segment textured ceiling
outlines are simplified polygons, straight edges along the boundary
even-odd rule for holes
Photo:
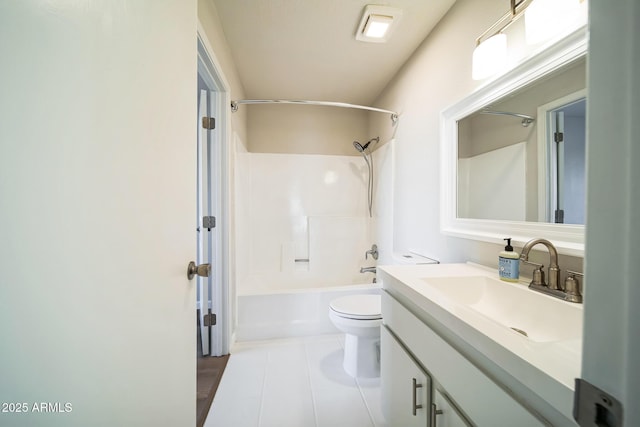
[[[247,97],[251,99],[304,99],[345,102],[370,105],[378,95],[456,0],[391,0],[387,2],[360,0],[212,0],[215,4]],[[402,9],[403,13],[389,41],[383,44],[355,41],[355,33],[366,4],[382,4]]]

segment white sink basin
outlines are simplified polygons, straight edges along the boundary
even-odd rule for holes
[[[461,310],[467,310],[479,314],[533,342],[554,342],[582,338],[582,312],[578,306],[540,293],[529,289],[524,285],[507,283],[487,276],[461,276],[459,277],[432,277],[421,279]]]

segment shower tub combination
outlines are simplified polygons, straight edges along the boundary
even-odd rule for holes
[[[338,286],[318,287],[303,289],[288,289],[258,292],[238,295],[238,321],[236,329],[236,341],[248,341],[334,333],[339,333],[338,329],[333,325],[328,315],[329,305],[331,301],[339,297],[358,294],[380,294],[380,285],[375,283]]]
[[[246,286],[254,290],[241,293],[237,297],[238,311],[236,341],[248,341],[336,333],[340,332],[333,324],[328,314],[331,301],[344,296],[355,295],[380,295],[381,283],[369,283],[334,285],[330,283],[318,284],[314,287],[299,288],[300,283],[294,284],[283,281],[278,290],[271,290],[275,287],[273,283],[261,283],[269,278],[260,277],[261,284],[255,281],[259,279],[254,275],[253,280],[244,282]],[[401,265],[436,264],[440,261],[414,252],[403,254],[394,254],[386,262]],[[373,279],[373,273],[361,274],[363,281]],[[309,286],[308,282],[303,285]]]
[[[249,153],[238,156],[238,202],[237,311],[235,338],[238,342],[339,332],[329,318],[329,303],[338,297],[356,294],[379,293],[379,285],[373,284],[375,260],[367,254],[374,242],[375,219],[369,216],[368,208],[371,197],[371,157],[366,147],[359,145],[358,151],[366,155],[367,164],[353,156],[337,156]],[[377,138],[364,145],[373,145]]]

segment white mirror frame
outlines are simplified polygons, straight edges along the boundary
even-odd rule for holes
[[[457,218],[457,178],[458,144],[457,122],[485,106],[574,61],[586,55],[587,51],[587,35],[585,26],[561,40],[529,58],[501,76],[481,87],[463,100],[441,112],[441,231],[445,234],[463,238],[503,244],[503,238],[511,237],[513,246],[521,246],[532,238],[546,238],[555,245],[559,253],[574,256],[584,257],[584,226],[548,223]]]

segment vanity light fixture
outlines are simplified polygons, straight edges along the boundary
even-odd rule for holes
[[[356,40],[368,42],[383,43],[387,41],[392,31],[396,26],[403,12],[399,9],[386,6],[374,5],[366,5],[356,33]]]
[[[527,7],[533,0],[510,0],[510,10],[500,18],[476,39],[476,47],[473,53],[472,68],[472,78],[475,80],[480,80],[490,76],[503,69],[506,64],[507,56],[507,38],[503,31],[519,18],[521,17]]]
[[[569,28],[574,28],[579,22],[581,15],[581,0],[534,0],[525,12],[525,36],[528,44],[535,44],[549,39],[559,34]]]
[[[498,72],[506,65],[507,57],[507,47],[506,36],[503,32],[514,22],[522,16],[525,15],[525,36],[528,44],[536,44],[558,35],[564,31],[573,30],[579,25],[584,18],[582,11],[582,4],[586,0],[510,0],[510,10],[499,19],[476,39],[476,47],[473,54],[472,67],[472,79],[481,80]]]

